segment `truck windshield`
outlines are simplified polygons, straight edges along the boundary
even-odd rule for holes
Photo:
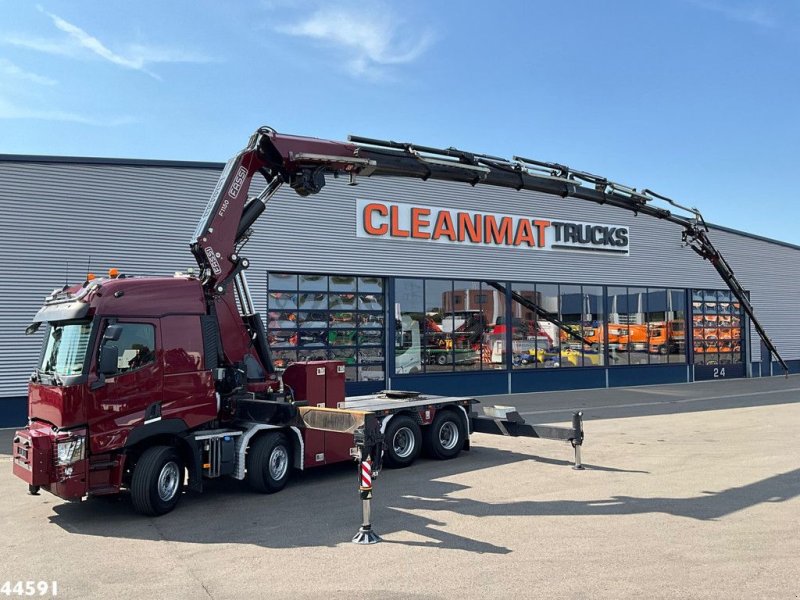
[[[84,323],[51,324],[45,344],[45,348],[40,369],[42,373],[65,375],[77,375],[82,373],[91,330],[91,322],[82,322]]]

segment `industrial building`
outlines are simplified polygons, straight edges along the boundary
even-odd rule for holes
[[[242,252],[250,261],[247,277],[258,310],[264,317],[276,367],[303,360],[332,359],[344,361],[350,395],[391,388],[446,394],[480,395],[696,381],[705,379],[766,376],[783,373],[762,347],[741,307],[710,264],[682,245],[681,229],[674,224],[612,207],[539,193],[446,182],[361,177],[354,186],[330,176],[322,193],[303,199],[284,187],[270,203]],[[26,384],[40,357],[42,333],[26,336],[25,328],[51,290],[115,268],[127,276],[187,272],[195,266],[188,244],[224,165],[216,163],[0,155],[0,202],[8,224],[0,241],[3,254],[0,323],[0,427],[24,424]],[[792,372],[800,372],[800,280],[793,275],[800,260],[800,247],[713,225],[709,234],[749,293],[756,313]],[[541,309],[538,313],[485,282],[496,281]]]

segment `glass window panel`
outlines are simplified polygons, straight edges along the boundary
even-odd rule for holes
[[[383,330],[376,329],[372,330],[366,329],[359,329],[357,336],[357,342],[359,346],[378,346],[382,348],[384,343]]]
[[[299,346],[307,348],[312,347],[327,347],[327,330],[301,330],[298,334]]]
[[[364,365],[382,363],[384,358],[383,347],[377,347],[373,348],[359,348],[358,355],[359,364]]]
[[[333,329],[328,332],[327,340],[330,346],[356,346],[356,329]]]
[[[505,369],[507,364],[503,349],[505,344],[506,302],[506,296],[493,288],[482,283],[479,302],[484,320],[484,331],[482,343],[482,352],[481,361],[484,369]]]
[[[331,275],[329,279],[330,287],[330,291],[355,292],[357,279],[353,276]]]
[[[454,367],[453,339],[454,321],[452,313],[445,313],[445,307],[451,300],[453,289],[451,280],[425,280],[425,312],[423,324],[423,344],[427,365],[426,372],[437,372],[452,371]]]
[[[277,292],[270,292],[268,296],[268,307],[270,310],[283,309],[297,309],[297,293]]]
[[[354,310],[356,307],[356,294],[352,293],[333,293],[329,295],[329,305],[331,310]]]
[[[301,274],[299,277],[299,289],[302,291],[328,291],[328,278],[324,275],[315,275]]]
[[[382,278],[372,277],[358,277],[358,292],[367,293],[373,292],[382,293],[384,289],[384,281]]]
[[[276,352],[281,352],[282,362],[301,360],[321,360],[329,358],[333,352],[347,351],[336,355],[350,360],[345,372],[347,381],[356,381],[361,375],[355,364],[362,344],[373,361],[364,372],[367,380],[376,380],[384,377],[384,279],[366,276],[273,273],[268,275],[270,290],[268,297],[268,339]],[[417,372],[421,368],[419,335],[417,336]],[[301,348],[299,354],[282,348]]]
[[[358,381],[379,381],[384,380],[385,377],[383,365],[373,365],[359,366],[357,370],[358,372]]]
[[[627,342],[623,347],[622,342],[627,340],[628,330],[627,326],[629,309],[628,289],[624,287],[608,287],[608,305],[609,309],[607,331],[607,341],[609,352],[609,362],[611,366],[629,364],[629,356]]]
[[[297,313],[292,311],[271,311],[267,314],[269,318],[268,323],[268,329],[291,329],[297,327]]]
[[[268,340],[270,348],[276,348],[295,347],[299,342],[297,330],[269,330],[268,335]]]
[[[631,364],[648,364],[649,360],[647,349],[648,338],[647,329],[648,297],[647,288],[629,287],[628,292],[629,299],[628,304],[628,332],[625,340],[620,342],[627,344]]]
[[[301,293],[299,296],[299,308],[306,309],[328,309],[328,297],[327,293]]]
[[[651,364],[663,364],[668,362],[669,352],[667,314],[667,290],[649,288],[647,296],[646,330],[647,338],[646,350]]]
[[[512,300],[512,313],[509,319],[500,316],[493,330],[491,338],[492,342],[492,363],[498,363],[498,349],[504,349],[506,332],[511,326],[511,360],[513,368],[518,369],[533,368],[544,364],[545,354],[550,351],[554,340],[558,340],[558,330],[553,328],[551,323],[539,317],[536,312],[523,303]],[[534,305],[542,307],[541,293],[535,284],[529,283],[519,284],[515,283],[510,286],[514,292]],[[503,295],[497,292],[496,302],[503,298]]]
[[[699,309],[692,301],[692,333],[694,341],[694,363],[699,364],[724,364],[737,363],[742,361],[740,303],[734,299],[730,290],[694,290],[693,297],[699,294],[703,299],[702,305]]]
[[[358,319],[359,321],[358,326],[365,329],[378,328],[383,329],[384,325],[384,314],[368,313],[359,313]]]
[[[354,312],[330,312],[330,326],[333,328],[348,328],[356,326],[356,316]]]
[[[382,294],[366,293],[360,293],[358,296],[358,306],[359,310],[376,310],[380,311],[383,310],[384,304],[384,297]]]
[[[309,329],[311,328],[316,329],[328,327],[328,313],[323,311],[298,311],[298,321],[300,329]]]
[[[336,360],[344,362],[346,366],[352,366],[356,364],[356,349],[352,348],[331,348],[329,352],[329,356],[331,360]]]
[[[533,334],[536,348],[535,353],[535,363],[537,367],[553,368],[562,366],[561,347],[561,329],[546,316],[537,317]],[[558,284],[536,284],[536,294],[539,306],[551,317],[558,319],[560,314],[560,293]],[[528,340],[531,336],[531,331],[528,329]]]
[[[396,279],[394,283],[395,287],[395,305],[394,310],[396,327],[395,334],[395,374],[405,374],[422,372],[425,366],[422,359],[422,333],[424,318],[424,282],[419,279]],[[370,321],[359,324],[362,329],[375,322]],[[362,315],[370,318],[374,315]]]
[[[455,370],[480,370],[483,353],[484,334],[488,320],[485,310],[489,310],[485,290],[481,290],[481,283],[477,281],[454,281],[453,292],[445,308],[447,312],[453,315],[453,329],[452,340],[455,366]]]
[[[48,350],[43,369],[64,374],[80,373],[89,339],[90,327],[85,324],[52,326],[50,330],[51,334]],[[141,323],[120,323],[121,333],[117,340],[103,340],[104,347],[116,347],[118,352],[116,375],[139,369],[154,362],[156,357],[155,330],[153,325]]]
[[[666,339],[668,347],[668,363],[686,363],[686,324],[685,295],[684,290],[667,290],[666,335]]]
[[[270,272],[268,275],[268,289],[272,291],[275,290],[297,290],[297,283],[298,279],[296,274],[282,273],[274,273]]]
[[[590,345],[584,348],[584,356],[585,362],[594,366],[600,366],[605,364],[605,318],[603,300],[603,289],[599,286],[583,286],[582,290],[583,296],[583,310],[582,317],[583,337],[589,341]]]
[[[62,323],[49,325],[47,329],[45,349],[40,359],[40,369],[46,373],[50,373],[62,375],[77,375],[82,374],[93,326],[89,321],[82,323]],[[118,350],[124,351],[126,347],[118,342],[125,339],[121,336],[118,340],[105,340],[103,345],[116,346]],[[118,355],[117,368],[123,368],[125,364],[120,364],[121,359]],[[148,351],[155,350],[155,343],[148,346]],[[123,335],[129,330],[126,326],[123,330]],[[141,356],[145,353],[135,352],[135,355]],[[134,359],[131,355],[128,360]]]
[[[313,361],[328,360],[329,358],[327,349],[321,348],[320,349],[308,350],[300,350],[298,353],[298,361],[302,362]]]
[[[582,334],[582,318],[584,300],[581,285],[560,285],[560,319],[569,331],[559,329],[559,337],[561,348],[558,359],[559,365],[565,367],[584,366],[583,343],[573,336]]]
[[[706,364],[706,344],[704,340],[696,336],[694,339],[693,349],[694,355],[694,364]]]

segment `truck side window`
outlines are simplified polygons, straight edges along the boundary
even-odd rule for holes
[[[123,329],[119,339],[115,341],[107,340],[104,345],[111,346],[116,346],[118,350],[117,374],[121,374],[147,365],[155,361],[155,334],[153,325],[139,323],[117,323]]]

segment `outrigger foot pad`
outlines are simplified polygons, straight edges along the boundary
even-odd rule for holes
[[[382,541],[382,538],[375,533],[370,526],[362,526],[357,533],[352,539],[353,543],[365,545],[378,543]]]

